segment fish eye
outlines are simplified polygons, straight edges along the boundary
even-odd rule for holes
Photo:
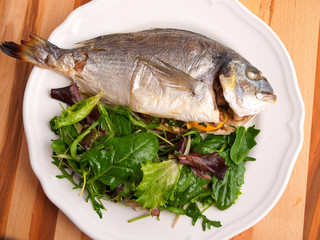
[[[258,70],[253,68],[248,68],[246,71],[246,76],[251,80],[259,80],[260,78],[260,74]]]

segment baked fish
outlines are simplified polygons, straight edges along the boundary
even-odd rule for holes
[[[103,90],[102,102],[109,105],[122,105],[130,107],[132,111],[162,118],[171,118],[187,122],[201,122],[212,123],[216,126],[225,120],[221,115],[222,110],[229,115],[228,123],[240,125],[275,102],[276,97],[271,86],[262,73],[245,59],[233,50],[203,35],[188,31],[173,29],[153,29],[132,33],[124,33],[102,36],[79,43],[72,49],[62,49],[35,35],[31,35],[29,41],[21,41],[21,45],[11,42],[5,42],[0,46],[2,51],[12,57],[29,62],[39,67],[55,70],[68,76],[77,84],[81,92],[94,96]]]

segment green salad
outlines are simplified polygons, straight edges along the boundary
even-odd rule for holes
[[[178,215],[185,215],[191,218],[193,226],[200,219],[203,230],[221,226],[220,221],[208,219],[203,213],[210,207],[216,207],[221,210],[225,210],[234,204],[241,193],[241,187],[244,182],[245,166],[246,162],[256,160],[248,156],[249,151],[256,145],[255,138],[260,131],[253,126],[246,129],[242,127],[236,128],[234,132],[228,135],[212,135],[202,136],[193,128],[187,129],[182,133],[172,133],[161,129],[160,120],[153,118],[149,124],[141,120],[126,107],[121,106],[109,107],[98,103],[102,93],[93,97],[79,101],[67,108],[62,110],[61,115],[53,117],[50,122],[51,130],[57,135],[57,139],[52,141],[53,159],[52,163],[62,171],[58,178],[67,179],[74,185],[74,189],[80,189],[80,194],[86,194],[86,200],[91,203],[97,214],[102,218],[102,211],[106,209],[102,201],[106,200],[127,205],[146,210],[146,214],[127,221],[132,222],[148,216],[155,216],[159,218],[161,211],[166,210]],[[183,123],[170,120],[173,125]]]

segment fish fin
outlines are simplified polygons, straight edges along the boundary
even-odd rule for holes
[[[101,36],[87,40],[83,40],[85,41],[78,42],[74,44],[76,47],[82,47],[90,45],[92,45],[97,42],[101,40],[102,38],[102,36]]]
[[[151,74],[155,79],[159,80],[162,87],[165,88],[180,89],[180,91],[187,91],[191,93],[193,92],[195,87],[199,81],[183,71],[155,57],[151,59],[141,56],[137,58],[137,66],[136,70],[140,68],[144,68],[146,74]]]
[[[45,68],[48,68],[47,61],[48,55],[53,54],[54,51],[58,52],[60,49],[56,46],[45,40],[33,34],[30,34],[30,39],[27,41],[21,41],[21,45],[13,42],[4,42],[0,45],[0,49],[6,54],[14,58],[28,62],[32,63],[37,66]]]
[[[0,46],[0,48],[2,51],[3,52],[9,56],[10,56],[17,59],[21,59],[21,46],[13,42],[9,42],[5,41]]]
[[[210,86],[192,77],[183,71],[178,69],[159,59],[155,58],[138,57],[136,63],[136,65],[131,80],[130,105],[133,111],[135,111],[151,115],[161,117],[172,118],[180,120],[189,121],[196,119],[198,121],[202,121],[217,122],[219,119],[219,112],[216,106],[214,92]],[[193,114],[197,112],[196,116]]]

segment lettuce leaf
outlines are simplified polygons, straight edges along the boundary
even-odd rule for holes
[[[152,209],[163,206],[171,196],[176,185],[179,179],[180,172],[181,166],[177,161],[173,160],[162,161],[164,162],[154,163],[150,163],[142,164],[141,169],[143,173],[143,178],[138,186],[134,196],[138,197],[136,201],[142,204],[143,208]]]

